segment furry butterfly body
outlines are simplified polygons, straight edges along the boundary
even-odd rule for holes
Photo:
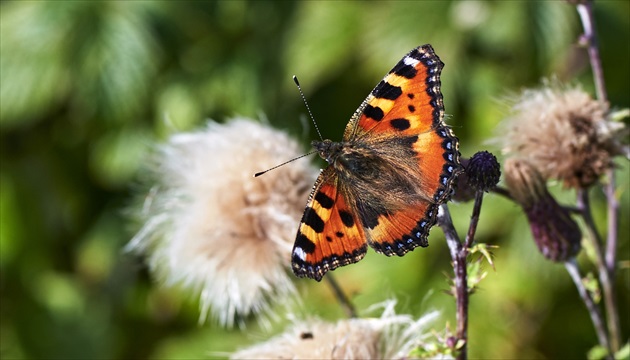
[[[347,126],[341,143],[329,140],[313,141],[312,145],[330,165],[320,173],[313,188],[299,228],[292,254],[292,269],[297,276],[320,280],[327,271],[361,260],[365,255],[368,243],[375,251],[389,256],[396,255],[401,256],[418,246],[426,247],[430,228],[435,223],[439,205],[448,200],[455,177],[460,170],[458,141],[444,121],[444,110],[440,84],[440,75],[443,64],[428,44],[411,50],[371,92],[354,114]]]

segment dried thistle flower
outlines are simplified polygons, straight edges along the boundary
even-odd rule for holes
[[[290,255],[297,225],[316,172],[307,162],[297,162],[277,169],[261,177],[253,178],[255,172],[278,164],[303,153],[297,143],[281,132],[247,119],[235,119],[225,124],[210,122],[206,129],[197,132],[176,134],[159,148],[149,169],[156,183],[146,200],[140,216],[145,224],[127,247],[148,256],[151,270],[168,285],[180,285],[193,292],[200,293],[201,321],[205,321],[208,311],[223,325],[232,326],[236,318],[250,314],[259,314],[268,309],[272,299],[286,300],[295,290],[287,271],[290,263]]]
[[[418,344],[422,340],[430,335],[426,330],[427,325],[438,317],[438,313],[434,311],[427,314],[415,321],[410,315],[397,315],[394,310],[395,302],[389,301],[376,306],[385,308],[380,318],[349,319],[331,323],[320,320],[314,320],[300,322],[296,321],[286,332],[267,341],[239,351],[231,355],[231,359],[378,359],[405,358]]]
[[[534,239],[541,253],[547,258],[553,261],[566,261],[575,256],[580,250],[581,233],[577,224],[571,217],[568,211],[557,203],[553,197],[548,191],[544,180],[540,173],[530,164],[525,160],[510,158],[504,164],[506,182],[511,194],[524,210],[527,216]]]
[[[608,104],[595,100],[588,94],[579,88],[563,87],[556,82],[547,81],[541,89],[525,90],[516,100],[512,108],[512,115],[507,121],[505,130],[500,137],[505,152],[511,155],[526,159],[547,179],[556,179],[562,181],[566,187],[585,188],[596,182],[613,164],[612,157],[621,153],[620,139],[624,131],[623,123],[616,123],[608,120],[609,111]]]

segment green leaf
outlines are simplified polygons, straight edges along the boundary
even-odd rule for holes
[[[480,282],[486,277],[488,273],[484,271],[482,271],[481,266],[481,259],[467,264],[467,284],[469,292],[473,292],[477,287]]]
[[[0,126],[4,129],[9,127],[22,126],[42,118],[45,113],[67,95],[69,84],[64,61],[65,54],[64,38],[68,32],[68,23],[65,10],[67,7],[60,3],[57,9],[52,9],[44,2],[10,2],[2,5],[0,16],[0,32],[2,36],[0,43],[0,73],[2,77],[0,84]]]
[[[587,355],[587,359],[592,360],[600,360],[606,358],[608,354],[608,350],[600,345],[596,345],[588,351]]]
[[[121,120],[140,115],[150,91],[152,82],[159,60],[159,56],[151,34],[144,2],[86,2],[85,8],[81,9],[86,19],[74,22],[72,31],[75,35],[71,44],[76,54],[72,59],[71,66],[77,69],[75,82],[76,86],[74,105],[84,113],[88,114],[92,113],[106,119]]]
[[[601,292],[598,281],[592,272],[588,272],[582,280],[582,282],[588,292],[589,292],[595,303],[599,303],[601,299]]]
[[[630,358],[630,343],[626,343],[623,347],[614,354],[614,358],[619,360],[626,359],[626,360]]]
[[[488,245],[484,243],[477,243],[470,249],[470,253],[473,254],[478,252],[482,254],[482,255],[486,260],[492,267],[495,271],[496,270],[492,258],[492,253],[488,250],[491,248],[498,248],[498,246]]]

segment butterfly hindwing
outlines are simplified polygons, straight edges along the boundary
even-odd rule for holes
[[[367,238],[370,245],[375,251],[390,256],[395,255],[402,256],[408,252],[419,246],[423,247],[427,247],[429,230],[436,220],[438,205],[427,202],[418,202],[396,212],[380,214],[377,219],[377,225],[373,228],[367,230]]]
[[[350,194],[343,194],[338,184],[339,178],[332,167],[328,167],[320,175],[311,194],[300,225],[292,254],[292,265],[294,273],[300,277],[305,276],[319,281],[327,271],[362,260],[366,252],[367,246],[363,227],[347,199]]]

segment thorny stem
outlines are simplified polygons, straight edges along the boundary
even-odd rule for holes
[[[455,276],[454,280],[456,304],[456,319],[457,325],[456,336],[458,340],[463,340],[464,343],[457,356],[458,360],[467,360],[467,334],[469,293],[468,293],[466,261],[467,249],[463,247],[461,241],[453,224],[447,204],[442,204],[438,216],[438,223],[445,235],[446,241],[449,248],[453,264]]]
[[[595,226],[591,213],[590,204],[587,191],[584,189],[580,189],[577,196],[578,206],[582,211],[582,215],[594,250],[599,278],[603,291],[609,333],[611,339],[605,343],[611,346],[607,348],[613,353],[619,350],[619,326],[614,287],[610,274],[605,264],[602,247],[602,240]]]
[[[578,290],[580,296],[583,300],[587,308],[596,331],[600,344],[604,347],[608,349],[610,348],[608,341],[608,337],[606,332],[606,328],[599,309],[586,289],[582,281],[578,266],[574,258],[564,263],[568,272],[575,284]],[[608,357],[612,357],[609,353]]]
[[[483,200],[484,192],[477,190],[475,196],[475,200],[471,217],[471,220],[468,231],[465,241],[465,247],[466,251],[469,251],[473,244],[476,231],[479,219],[480,213],[481,208]]]
[[[608,183],[603,187],[607,198],[608,212],[607,210],[608,228],[605,257],[601,251],[601,240],[599,236],[592,238],[599,243],[595,246],[597,251],[599,271],[605,298],[608,327],[611,338],[610,344],[613,352],[618,351],[621,343],[620,325],[617,311],[614,284],[616,259],[618,226],[619,206],[615,194],[615,171],[611,168],[608,172]],[[584,31],[583,38],[586,42],[598,100],[604,102],[608,102],[601,60],[599,53],[592,0],[587,0],[577,4],[576,8],[581,20]],[[591,231],[597,233],[592,221],[588,204],[588,195],[583,191],[582,197],[585,201],[584,215],[585,221],[590,222]]]
[[[354,306],[338,284],[333,275],[329,273],[325,277],[332,290],[334,294],[341,306],[347,317],[352,318],[356,318],[357,316],[356,310]]]

